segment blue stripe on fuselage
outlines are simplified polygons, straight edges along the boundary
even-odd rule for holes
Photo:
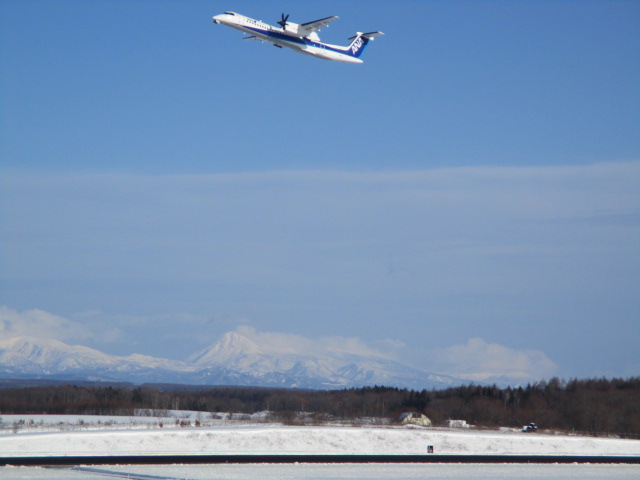
[[[335,48],[322,43],[313,41],[306,38],[290,35],[277,31],[267,31],[262,29],[243,26],[244,28],[253,32],[273,38],[276,40],[280,40],[301,45],[305,45],[323,49],[351,56],[351,50],[347,48],[346,50]]]

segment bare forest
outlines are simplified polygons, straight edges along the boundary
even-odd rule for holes
[[[269,411],[272,419],[280,421],[345,422],[366,418],[393,421],[404,411],[422,412],[431,419],[434,426],[445,425],[448,419],[464,420],[475,427],[519,427],[534,422],[542,429],[587,433],[595,435],[616,435],[629,438],[640,438],[640,377],[627,379],[595,379],[563,381],[557,378],[516,388],[501,388],[494,386],[469,385],[439,390],[412,390],[381,386],[325,391],[247,387],[189,387],[154,385],[143,386],[117,385],[67,384],[17,387],[5,382],[0,390],[0,414],[53,414],[130,415],[145,410],[157,413],[168,410],[189,410],[207,412],[251,413]]]

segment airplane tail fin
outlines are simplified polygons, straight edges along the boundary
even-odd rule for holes
[[[347,48],[347,54],[356,58],[359,58],[362,54],[370,40],[374,40],[375,37],[384,35],[382,32],[377,31],[373,32],[363,33],[358,31],[355,36],[348,38],[353,41],[351,43]]]

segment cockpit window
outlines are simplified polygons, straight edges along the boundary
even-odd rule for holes
[[[233,12],[228,11],[223,13],[226,13],[224,14],[235,16],[233,15],[237,15]]]

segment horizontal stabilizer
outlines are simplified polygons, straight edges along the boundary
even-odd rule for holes
[[[352,40],[358,37],[359,36],[364,37],[369,40],[373,40],[374,38],[375,37],[384,35],[384,33],[377,31],[373,31],[375,32],[369,32],[365,33],[359,32],[355,35],[349,38],[348,40]]]

